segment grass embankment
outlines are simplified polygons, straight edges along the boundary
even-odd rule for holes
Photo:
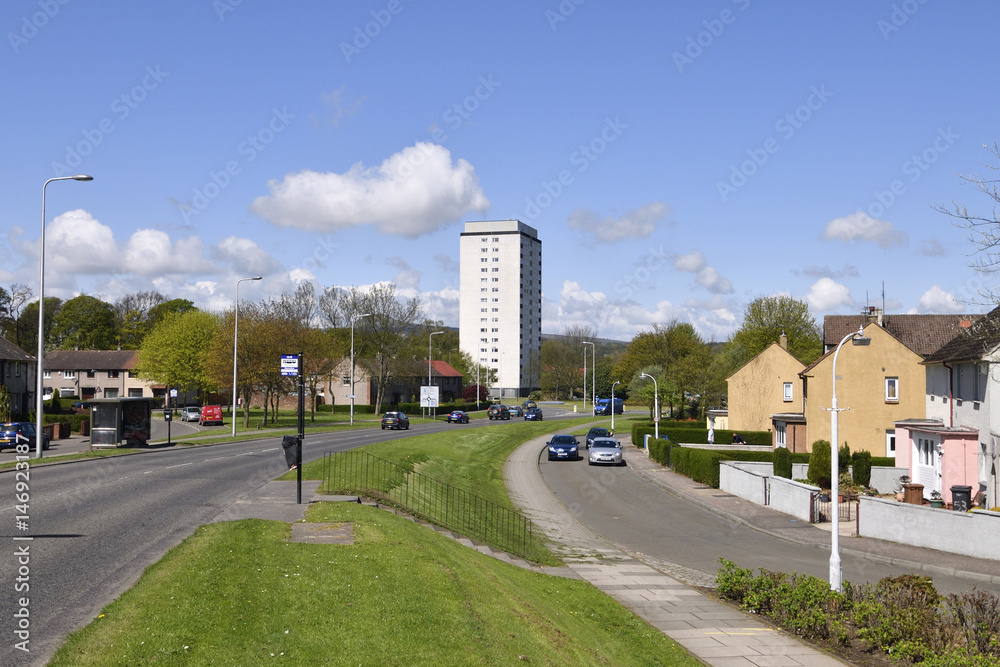
[[[676,643],[588,584],[527,571],[487,557],[418,525],[378,509],[354,504],[324,503],[309,508],[307,521],[351,523],[355,542],[350,545],[289,543],[290,527],[285,523],[253,520],[207,525],[149,569],[135,587],[106,608],[99,618],[73,636],[52,660],[51,665],[219,664],[224,665],[270,664],[277,660],[296,665],[515,665],[697,665]]]

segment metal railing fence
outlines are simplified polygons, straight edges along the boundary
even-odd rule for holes
[[[403,510],[412,515],[523,558],[529,554],[532,537],[532,522],[519,513],[461,489],[408,469],[400,464],[382,459],[365,452],[353,451],[329,452],[324,455],[324,484],[328,494],[355,494],[371,498]]]

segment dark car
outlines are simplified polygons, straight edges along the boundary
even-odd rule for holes
[[[502,404],[493,404],[488,410],[488,418],[491,420],[497,419],[510,420],[510,413],[508,407]]]
[[[469,417],[467,413],[461,410],[453,410],[448,416],[446,420],[449,423],[469,423]]]
[[[381,421],[381,427],[383,430],[387,428],[392,429],[403,429],[408,430],[410,425],[408,417],[403,412],[386,412]]]
[[[538,407],[536,401],[529,399],[523,402],[521,406],[522,410],[525,410]]]
[[[586,436],[586,447],[589,449],[592,444],[594,439],[600,437],[611,437],[611,433],[607,428],[595,427],[589,430]]]
[[[554,435],[551,440],[546,443],[548,447],[548,460],[555,460],[562,459],[577,460],[579,457],[578,446],[579,444],[574,435]]]
[[[524,413],[524,420],[537,421],[543,421],[543,416],[542,412],[540,408],[535,407],[526,409]]]
[[[7,447],[11,448],[15,447],[18,443],[27,444],[30,450],[33,451],[37,448],[35,424],[32,422],[14,422],[0,424],[0,449]],[[42,450],[49,450],[49,437],[43,433],[42,436]]]

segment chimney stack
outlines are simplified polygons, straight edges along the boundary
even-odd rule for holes
[[[787,339],[785,332],[781,332],[779,339],[779,344],[781,348],[787,351],[788,348]]]

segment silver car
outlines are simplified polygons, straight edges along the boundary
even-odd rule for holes
[[[621,466],[625,466],[621,445],[617,440],[609,437],[599,437],[594,439],[590,445],[588,460],[588,465],[604,464]]]
[[[182,408],[180,416],[182,421],[193,421],[197,422],[199,420],[201,412],[200,408],[196,406],[190,406]]]

